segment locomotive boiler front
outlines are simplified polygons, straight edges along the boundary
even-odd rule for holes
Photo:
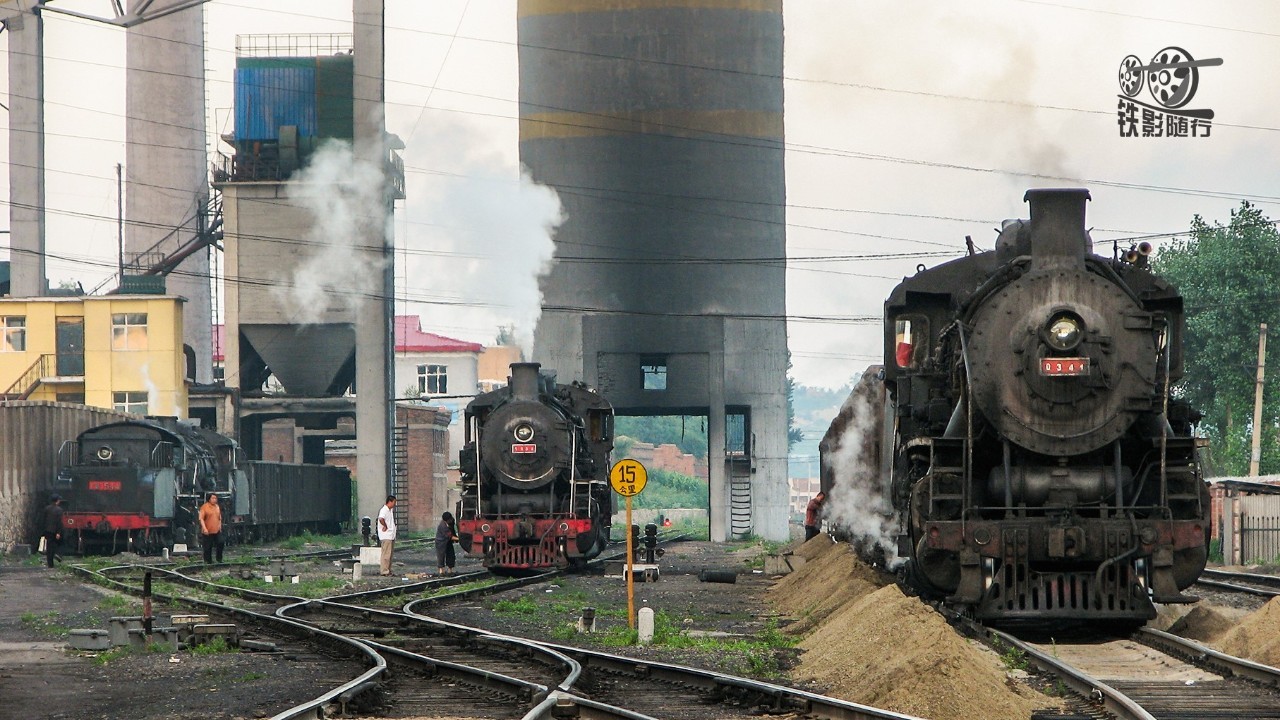
[[[1122,436],[1157,395],[1158,330],[1152,313],[1145,311],[1126,286],[1085,266],[1090,252],[1084,224],[1088,190],[1032,190],[1027,192],[1031,210],[1030,227],[1017,222],[1003,232],[1000,243],[1018,243],[1017,233],[1029,234],[1031,261],[1024,273],[986,295],[970,312],[970,372],[975,405],[1000,434],[1022,448],[1046,455],[1078,455],[1102,448]]]
[[[511,399],[491,412],[485,422],[484,432],[480,439],[480,458],[487,475],[506,486],[523,491],[542,489],[570,467],[572,446],[570,422],[554,408],[538,400],[537,365],[514,365],[513,370]]]

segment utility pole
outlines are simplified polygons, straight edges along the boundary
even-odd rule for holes
[[[1249,477],[1259,476],[1262,413],[1267,327],[1266,323],[1261,323],[1260,330],[1257,367],[1256,372],[1255,402],[1254,407]]]

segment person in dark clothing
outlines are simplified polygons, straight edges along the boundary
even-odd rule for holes
[[[42,518],[42,531],[45,542],[45,549],[48,568],[54,567],[55,557],[60,560],[56,552],[62,536],[64,510],[61,505],[61,497],[57,494],[53,494],[49,505],[44,508]]]
[[[454,518],[451,513],[446,511],[442,514],[442,518],[436,529],[434,544],[436,552],[439,575],[448,575],[453,574],[456,558],[454,553],[453,544],[457,537],[457,532]]]
[[[820,530],[821,516],[823,505],[826,499],[826,493],[821,491],[807,504],[804,524],[805,534],[805,540],[807,541],[819,534]]]

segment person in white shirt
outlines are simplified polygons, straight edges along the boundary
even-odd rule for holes
[[[396,536],[396,526],[393,512],[397,498],[393,495],[389,495],[384,506],[380,510],[378,516],[378,535],[382,551],[381,556],[380,575],[388,577],[391,573],[391,567],[394,543]]]

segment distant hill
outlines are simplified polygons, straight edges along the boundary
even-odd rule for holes
[[[804,432],[804,439],[791,449],[789,477],[816,477],[818,464],[818,446],[827,429],[851,391],[853,382],[857,380],[856,375],[850,383],[837,389],[817,388],[796,384],[793,395],[793,402],[796,426]]]

